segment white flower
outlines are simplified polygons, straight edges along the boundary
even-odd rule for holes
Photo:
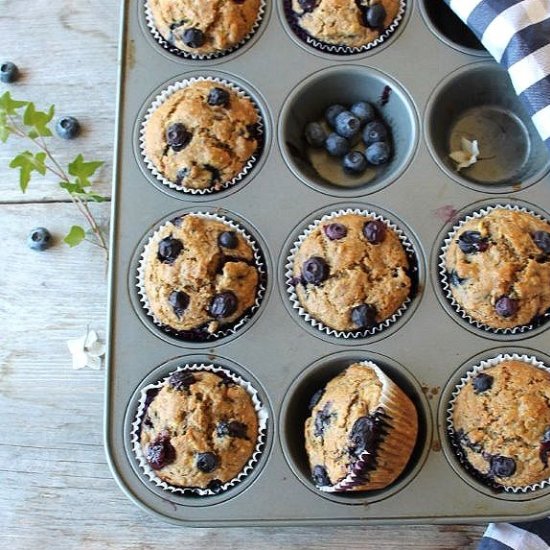
[[[87,330],[86,334],[79,338],[67,341],[68,348],[72,355],[73,363],[73,369],[81,369],[88,367],[94,370],[99,370],[102,365],[102,358],[105,353],[105,345],[99,341],[100,340],[95,330]]]
[[[462,137],[461,142],[461,150],[453,152],[449,155],[452,160],[457,163],[457,171],[470,166],[477,162],[479,153],[478,141],[476,140],[470,141]]]

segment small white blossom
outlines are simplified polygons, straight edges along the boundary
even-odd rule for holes
[[[453,152],[449,155],[452,160],[457,163],[456,171],[459,171],[464,168],[466,168],[476,163],[479,155],[479,148],[477,140],[470,141],[462,137],[461,142],[461,150]]]
[[[105,345],[99,341],[100,340],[95,330],[87,330],[86,334],[80,338],[69,340],[67,343],[68,348],[72,355],[73,363],[73,369],[78,370],[88,367],[94,370],[99,370],[102,365],[102,358],[105,353]]]

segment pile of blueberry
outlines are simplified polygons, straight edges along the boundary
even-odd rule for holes
[[[352,105],[349,110],[342,105],[338,104],[330,105],[324,114],[324,120],[317,122],[309,122],[305,128],[305,139],[310,146],[316,148],[325,148],[329,155],[340,158],[344,172],[351,174],[362,174],[369,165],[378,166],[388,163],[391,157],[390,132],[388,128],[380,118],[372,104],[363,100]],[[362,140],[364,147],[364,153],[356,149],[352,149]]]

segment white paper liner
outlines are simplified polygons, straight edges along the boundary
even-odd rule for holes
[[[411,260],[417,261],[414,247],[402,230],[393,223],[375,212],[361,209],[354,209],[348,208],[326,214],[310,224],[294,243],[285,265],[285,279],[286,289],[293,307],[299,315],[315,328],[329,335],[345,338],[362,338],[373,335],[387,328],[402,316],[412,302],[412,297],[408,297],[392,316],[375,326],[361,331],[339,331],[327,326],[308,313],[302,306],[295,290],[293,270],[295,256],[304,241],[321,223],[346,214],[355,214],[369,217],[375,220],[381,221],[389,228],[396,233],[404,248],[409,262],[409,270],[413,267]]]
[[[447,252],[450,245],[455,238],[458,231],[462,228],[464,224],[473,219],[480,219],[495,210],[502,209],[519,212],[527,213],[542,221],[547,221],[543,216],[522,206],[506,204],[499,204],[485,207],[469,214],[455,224],[444,241],[439,258],[439,277],[441,286],[448,301],[460,316],[479,329],[487,331],[496,334],[518,334],[526,332],[535,328],[535,325],[531,324],[508,328],[494,328],[487,325],[476,320],[467,313],[453,297],[450,283],[447,276],[446,259]],[[546,320],[550,319],[550,311],[540,317]]]
[[[264,123],[262,114],[255,100],[235,84],[217,77],[190,77],[172,84],[156,97],[147,111],[141,124],[139,137],[141,154],[148,169],[159,182],[172,189],[194,195],[205,195],[220,192],[240,182],[254,167],[261,156],[265,138]],[[153,161],[147,157],[145,145],[145,131],[151,115],[167,100],[175,93],[197,82],[209,82],[225,86],[241,97],[250,101],[258,117],[257,128],[258,136],[258,147],[255,154],[251,156],[245,164],[241,172],[230,180],[209,188],[197,189],[178,184],[168,179],[158,171]]]
[[[257,243],[242,227],[232,220],[222,215],[204,211],[194,211],[181,214],[181,216],[191,215],[221,222],[225,224],[232,230],[239,233],[245,240],[252,250],[254,257],[254,265],[258,271],[259,279],[255,302],[248,312],[228,328],[223,328],[207,336],[207,341],[225,337],[236,332],[250,319],[260,306],[265,294],[267,274],[263,256]],[[175,337],[185,341],[192,341],[194,340],[176,336],[179,330],[169,326],[157,319],[151,307],[145,288],[145,264],[148,257],[150,247],[154,241],[156,235],[163,227],[173,222],[169,220],[154,230],[145,245],[139,261],[137,272],[137,288],[140,301],[147,314],[160,329],[166,331],[170,334],[174,333]]]
[[[220,58],[233,52],[248,42],[257,31],[264,17],[266,7],[265,0],[260,0],[260,3],[256,20],[248,34],[238,43],[232,46],[226,50],[213,52],[204,54],[192,53],[182,50],[171,44],[162,36],[156,27],[153,14],[148,0],[145,0],[144,5],[146,22],[148,27],[154,38],[162,48],[179,57],[195,60],[206,60]]]
[[[493,358],[483,361],[471,368],[459,382],[452,394],[452,398],[449,402],[446,419],[447,423],[447,431],[450,436],[455,433],[452,419],[455,402],[460,392],[470,380],[471,380],[478,374],[486,369],[507,361],[521,361],[546,371],[550,374],[550,367],[547,367],[544,363],[533,356],[522,354],[513,353],[511,354],[500,354]],[[499,489],[509,493],[524,493],[543,488],[550,485],[550,478],[538,483],[521,487],[508,487],[495,482]],[[457,446],[452,442],[453,448]]]
[[[353,47],[342,45],[328,44],[317,39],[308,34],[306,30],[301,27],[296,20],[296,15],[292,8],[292,0],[284,0],[285,4],[284,6],[285,16],[293,32],[303,41],[316,50],[331,54],[342,55],[350,55],[364,53],[380,45],[396,31],[404,16],[407,6],[407,0],[401,0],[399,10],[396,16],[388,28],[377,38],[373,41],[361,46]]]
[[[163,379],[156,383],[148,385],[141,390],[141,394],[135,419],[132,424],[131,437],[132,449],[141,469],[148,479],[163,489],[173,493],[186,495],[190,494],[204,496],[215,495],[227,490],[236,485],[249,475],[258,461],[264,447],[267,431],[268,413],[260,399],[258,393],[251,384],[232,372],[219,366],[211,364],[184,364],[171,372]],[[258,435],[256,445],[250,458],[238,476],[223,484],[216,490],[196,488],[180,487],[172,485],[160,479],[149,465],[143,453],[140,441],[141,424],[145,413],[147,409],[146,405],[147,395],[150,390],[159,389],[167,382],[171,375],[182,370],[191,371],[205,371],[217,374],[222,374],[244,389],[249,394],[258,418]]]

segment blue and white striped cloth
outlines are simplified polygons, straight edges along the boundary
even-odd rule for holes
[[[542,520],[515,524],[502,523],[490,524],[479,544],[478,550],[548,550],[550,547],[550,517]]]
[[[550,0],[445,0],[456,14],[462,19],[481,41],[484,46],[508,71],[515,89],[526,108],[542,138],[550,150]]]

